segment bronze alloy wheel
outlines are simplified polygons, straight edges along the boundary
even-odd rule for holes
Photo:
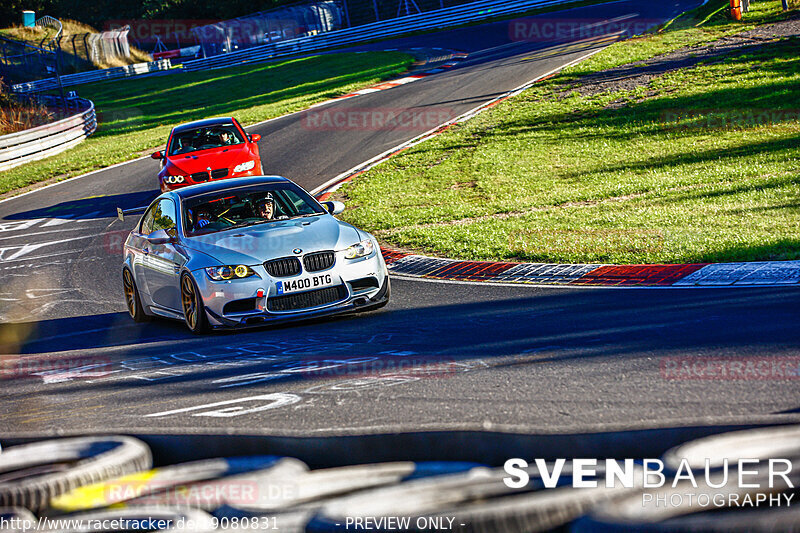
[[[129,314],[133,317],[135,316],[137,308],[136,303],[136,296],[132,276],[129,270],[125,269],[123,273],[123,283],[126,303]]]
[[[135,281],[131,272],[127,267],[123,271],[123,286],[127,310],[135,322],[143,322],[149,319],[149,316],[145,314],[138,293]]]
[[[195,285],[189,274],[184,274],[181,279],[181,297],[184,316],[187,327],[194,333],[199,333],[205,330],[206,323],[203,305]]]

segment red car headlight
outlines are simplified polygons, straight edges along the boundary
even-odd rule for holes
[[[177,184],[182,183],[185,181],[185,177],[181,175],[168,175],[164,177],[164,181],[169,184]]]
[[[240,164],[235,167],[234,166],[233,172],[236,173],[241,172],[248,171],[254,168],[255,164],[255,160],[250,160],[248,161]]]

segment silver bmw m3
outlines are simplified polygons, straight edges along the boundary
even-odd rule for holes
[[[348,312],[370,310],[384,306],[390,298],[390,283],[387,270],[377,242],[373,236],[333,217],[345,207],[339,202],[318,202],[299,186],[283,177],[247,177],[191,186],[162,194],[152,202],[126,240],[124,248],[123,285],[128,312],[136,322],[158,316],[183,320],[192,332],[199,333],[209,328],[242,327]]]

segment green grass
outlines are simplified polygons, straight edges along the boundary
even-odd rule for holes
[[[164,144],[171,128],[179,123],[216,116],[235,116],[244,126],[305,108],[314,103],[361,88],[404,72],[413,60],[409,55],[395,52],[381,52],[366,54],[333,54],[254,65],[247,65],[204,72],[184,73],[78,86],[79,95],[94,102],[100,118],[97,132],[80,145],[62,154],[40,161],[34,162],[0,173],[0,194],[51,178],[67,178],[135,158]]]
[[[799,39],[766,44],[761,50],[658,76],[647,87],[584,96],[564,88],[576,83],[575,71],[548,81],[460,126],[415,147],[365,173],[342,189],[342,196],[348,204],[344,219],[374,232],[387,244],[449,257],[552,262],[660,263],[783,259],[800,259],[800,66]],[[648,45],[664,52],[666,36],[659,35],[617,44],[596,57],[600,64],[621,65],[626,57],[646,58]],[[755,2],[763,21],[779,16],[780,2]],[[743,25],[713,19],[719,35],[741,30]],[[763,120],[763,110],[782,113]],[[676,22],[672,31],[683,31]]]
[[[602,52],[575,66],[564,71],[563,81],[590,73],[644,60],[682,48],[712,42],[724,37],[752,29],[759,25],[784,19],[788,16],[780,10],[780,1],[760,1],[751,3],[750,10],[742,22],[732,22],[728,15],[728,10],[723,8],[730,3],[713,0],[706,5],[686,13],[672,21],[664,31],[616,43]]]

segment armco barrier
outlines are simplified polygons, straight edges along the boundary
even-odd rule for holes
[[[579,0],[481,0],[467,4],[378,22],[355,27],[287,40],[183,63],[184,71],[192,71],[226,67],[238,64],[256,62],[372,40],[386,38],[417,31],[450,27],[481,20],[491,17],[520,13],[534,8],[564,5],[574,3]]]
[[[61,76],[62,87],[102,81],[166,70],[171,69],[171,63],[169,59],[162,59],[156,61],[136,64]],[[41,80],[17,84],[12,86],[13,92],[24,93],[34,91],[43,91],[57,89],[59,85],[55,77]]]
[[[75,114],[59,121],[34,128],[0,137],[0,171],[4,171],[27,162],[48,157],[64,151],[78,144],[95,131],[97,126],[94,104],[87,99],[68,99],[69,106],[77,110]]]

